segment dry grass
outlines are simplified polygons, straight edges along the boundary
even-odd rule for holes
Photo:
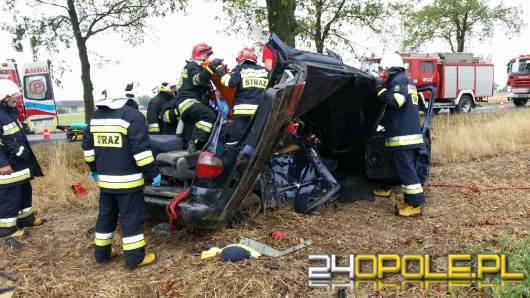
[[[442,115],[437,116],[433,119],[432,134],[431,133],[433,143],[432,156],[433,161],[438,163],[461,162],[472,161],[490,157],[528,150],[530,147],[530,110],[526,109],[519,109],[512,112],[497,113]]]
[[[84,161],[79,143],[68,143],[55,146],[33,146],[47,176],[34,180],[34,205],[49,222],[31,230],[32,235],[22,241],[27,245],[23,250],[14,251],[5,246],[0,247],[0,269],[19,277],[17,295],[21,297],[275,297],[278,293],[288,291],[291,297],[329,297],[333,295],[323,290],[307,288],[307,253],[333,253],[343,256],[353,253],[408,253],[429,254],[436,259],[435,270],[446,271],[446,254],[467,251],[477,243],[496,246],[501,236],[516,240],[526,238],[530,229],[530,195],[523,191],[503,191],[485,192],[479,197],[469,198],[458,188],[427,188],[427,215],[421,219],[408,219],[392,217],[393,206],[402,199],[396,192],[390,199],[378,199],[374,202],[361,201],[348,204],[327,204],[311,215],[296,214],[290,207],[260,215],[245,228],[208,231],[181,229],[168,236],[155,235],[150,230],[158,223],[148,221],[145,226],[148,250],[157,253],[159,261],[154,265],[132,271],[126,270],[121,255],[106,265],[96,264],[93,259],[93,240],[84,237],[84,231],[95,224],[98,189],[88,176],[88,169]],[[436,163],[431,172],[431,183],[474,185],[480,187],[511,185],[526,185],[530,167],[530,157],[524,139],[517,140],[515,135],[529,139],[525,135],[527,111],[493,115],[453,115],[449,117],[439,116],[434,119],[433,136],[433,159]],[[253,238],[281,250],[305,240],[313,240],[314,244],[298,252],[276,259],[263,257],[259,259],[231,264],[215,259],[199,260],[203,244],[214,244],[219,247],[238,242],[239,237]],[[350,291],[348,297],[445,297],[449,294],[443,285],[438,285],[425,292],[411,289],[401,293],[375,293],[369,290]],[[473,150],[489,143],[488,138],[500,138],[514,145],[509,147],[493,146],[486,150]],[[82,182],[90,192],[87,196],[74,195],[69,186],[75,182]],[[268,235],[276,229],[287,233],[287,240],[268,240]],[[264,267],[267,262],[280,264],[280,270],[271,270]],[[460,296],[479,296],[484,295],[469,289]],[[114,246],[120,250],[119,232]],[[446,154],[452,150],[460,150],[461,154]],[[479,137],[475,137],[476,131],[482,131]],[[516,124],[517,130],[511,129]]]

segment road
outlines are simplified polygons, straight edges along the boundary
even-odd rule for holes
[[[29,142],[32,144],[51,144],[59,142],[66,142],[66,133],[55,133],[51,135],[51,139],[43,139],[42,134],[28,135]],[[500,104],[493,104],[491,105],[486,105],[472,109],[471,113],[485,113],[498,112]],[[504,104],[506,111],[513,111],[519,109],[513,103],[509,102],[510,103]],[[442,109],[439,114],[449,113],[449,109]],[[530,104],[527,104],[526,108],[530,107]]]

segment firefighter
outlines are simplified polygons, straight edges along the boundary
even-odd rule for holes
[[[395,205],[395,214],[399,216],[422,216],[425,199],[423,189],[415,165],[415,160],[419,150],[424,146],[424,142],[420,124],[417,89],[413,82],[406,76],[402,57],[396,53],[388,53],[381,58],[381,66],[387,78],[384,84],[380,76],[375,76],[375,90],[380,101],[387,106],[384,119],[385,135],[385,146],[388,150],[392,150],[396,171],[401,184],[401,188],[404,195],[404,203]]]
[[[163,82],[158,88],[158,94],[150,100],[148,105],[147,112],[147,121],[149,134],[176,134],[177,123],[166,123],[162,120],[161,113],[163,106],[170,102],[174,98],[176,93],[177,83],[173,83]]]
[[[20,91],[17,85],[13,81],[2,79],[0,81],[0,237],[21,237],[27,234],[24,228],[44,224],[43,220],[36,217],[32,207],[32,187],[29,181],[36,177],[42,177],[43,173],[30,146],[22,126],[17,119],[19,111],[16,107],[15,97],[19,95]]]
[[[124,256],[126,265],[131,269],[152,263],[157,259],[154,253],[145,253],[146,243],[144,237],[143,225],[145,217],[143,190],[145,184],[159,186],[161,177],[160,171],[149,147],[149,141],[148,130],[145,117],[136,107],[132,85],[128,85],[125,93],[114,97],[110,96],[95,104],[99,107],[94,113],[84,133],[82,146],[85,160],[89,164],[91,178],[96,181],[100,189],[99,212],[96,224],[94,257],[98,263],[104,263],[116,254],[113,244],[113,237],[119,215],[121,225]]]
[[[214,123],[216,119],[216,115],[213,109],[209,105],[208,82],[214,73],[217,67],[222,67],[222,59],[215,58],[209,65],[204,68],[200,65],[204,62],[209,62],[208,58],[213,54],[212,48],[205,43],[199,43],[194,46],[192,50],[191,59],[186,61],[186,64],[182,71],[176,98],[164,107],[162,117],[164,122],[169,123],[176,123],[181,119],[184,124],[184,137],[188,152],[192,153],[202,148],[209,138]]]
[[[226,73],[225,67],[216,68],[222,84],[230,88],[236,88],[233,103],[233,108],[234,112],[233,123],[228,126],[227,130],[228,138],[227,145],[235,145],[240,139],[245,129],[256,110],[261,99],[262,95],[268,84],[270,73],[266,68],[257,64],[257,55],[251,49],[244,47],[238,54],[236,58],[238,65],[234,68],[230,74]]]

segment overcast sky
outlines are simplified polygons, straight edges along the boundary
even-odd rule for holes
[[[139,95],[151,95],[150,90],[162,82],[177,79],[185,62],[190,57],[193,44],[203,42],[213,46],[214,57],[224,58],[230,67],[235,65],[235,56],[242,47],[251,44],[251,38],[228,36],[219,31],[231,29],[221,20],[216,20],[214,16],[222,16],[221,4],[192,0],[186,16],[179,14],[160,19],[153,20],[151,23],[156,29],[155,35],[147,36],[145,44],[135,47],[129,45],[116,36],[105,35],[95,36],[88,41],[88,50],[120,63],[104,65],[102,69],[95,67],[95,62],[91,61],[92,69],[92,79],[94,86],[94,95],[104,89],[123,85],[129,81],[136,81],[140,83]],[[510,58],[522,54],[530,53],[530,27],[526,27],[518,37],[509,38],[500,30],[496,31],[494,39],[485,43],[470,46],[470,51],[485,58],[491,55],[495,68],[495,82],[503,86],[506,81],[506,64]],[[74,48],[61,52],[61,58],[66,60],[71,71],[62,76],[63,88],[55,87],[56,100],[82,100],[82,86],[80,76],[80,64],[75,43]],[[0,61],[12,57],[20,64],[32,61],[30,52],[18,53],[11,48],[11,38],[7,32],[0,31]],[[364,46],[357,49],[367,55],[373,52],[378,56],[385,50],[383,44],[376,38],[357,33],[351,38]],[[529,22],[530,18],[530,0],[510,0],[507,5],[522,5],[521,17]],[[450,52],[449,47],[441,42],[426,46],[426,51]],[[361,62],[355,60],[346,53],[342,53],[346,63],[359,68]],[[490,0],[492,4],[500,1]],[[49,58],[43,55],[38,58]],[[387,49],[393,51],[398,48]]]

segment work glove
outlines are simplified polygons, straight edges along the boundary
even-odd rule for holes
[[[226,76],[227,70],[227,66],[225,65],[223,66],[222,65],[218,66],[215,70],[216,72],[219,76],[219,78],[222,78],[225,74]]]
[[[161,178],[161,174],[159,174],[154,178],[153,179],[152,186],[160,186]]]
[[[211,65],[215,68],[213,69],[217,69],[218,66],[221,66],[221,63],[225,60],[223,59],[215,58],[214,60],[213,58]]]
[[[98,176],[97,172],[93,172],[91,171],[89,175],[92,180],[96,182],[98,181]]]

